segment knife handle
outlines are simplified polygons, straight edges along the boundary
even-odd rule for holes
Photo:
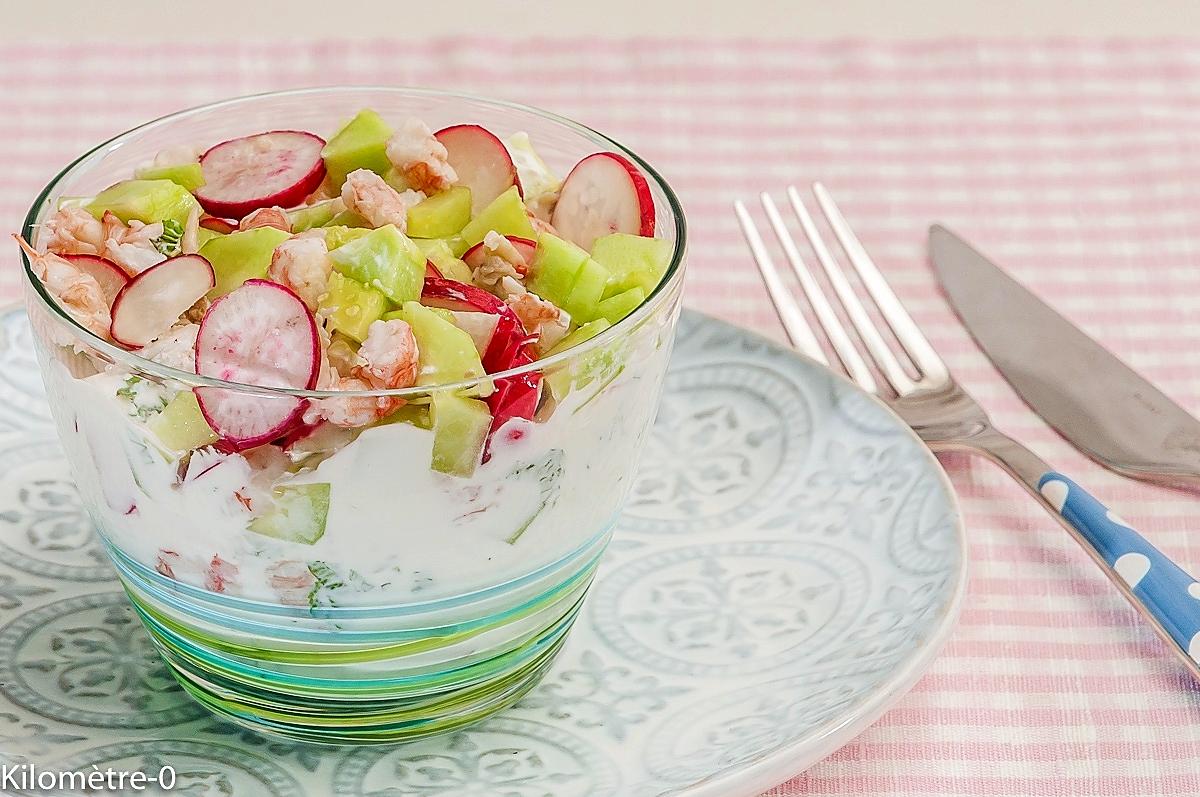
[[[1127,588],[1127,594],[1144,612],[1155,619],[1165,633],[1191,662],[1200,663],[1200,584],[1119,517],[1070,479],[1052,470],[1041,476],[1037,487],[1042,496],[1080,536],[1082,542],[1115,572]]]

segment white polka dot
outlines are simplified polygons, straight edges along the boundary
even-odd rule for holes
[[[1042,494],[1056,510],[1061,513],[1069,491],[1068,485],[1064,482],[1059,480],[1049,480],[1043,484],[1040,490]]]
[[[1188,592],[1190,596],[1200,601],[1200,582],[1194,582],[1188,585]]]
[[[1128,529],[1133,530],[1133,526],[1111,510],[1107,510],[1107,516],[1108,520],[1113,523]]]
[[[1196,633],[1191,640],[1187,651],[1190,658],[1200,663],[1200,633]]]
[[[1123,555],[1116,560],[1114,567],[1116,571],[1131,589],[1135,587],[1149,571],[1151,566],[1150,560],[1143,554],[1132,552]]]

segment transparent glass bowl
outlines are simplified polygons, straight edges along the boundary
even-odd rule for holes
[[[679,309],[685,241],[683,215],[671,189],[650,166],[609,138],[570,121],[527,107],[461,95],[410,89],[345,87],[284,92],[229,100],[172,115],[124,133],[76,160],[49,184],[30,209],[24,233],[37,247],[40,225],[66,198],[96,194],[171,145],[204,145],[268,129],[304,129],[327,135],[361,108],[373,108],[392,121],[416,115],[435,129],[458,122],[480,123],[502,137],[525,130],[551,168],[563,174],[582,157],[596,151],[619,151],[644,170],[656,204],[657,235],[674,244],[674,259],[661,285],[638,311],[591,340],[555,356],[472,383],[362,394],[396,396],[419,408],[443,390],[480,394],[507,380],[540,379],[555,401],[544,401],[534,422],[518,428],[470,478],[430,473],[428,432],[405,424],[374,428],[338,453],[356,452],[322,477],[331,484],[329,526],[315,546],[281,541],[246,531],[230,486],[253,483],[233,457],[205,472],[147,443],[146,426],[114,389],[220,389],[250,395],[263,402],[319,401],[348,394],[258,388],[208,379],[153,363],[91,335],[57,307],[26,264],[26,299],[51,409],[82,496],[131,600],[179,683],[214,713],[258,730],[319,743],[391,743],[455,729],[509,705],[534,686],[553,660],[583,601],[634,475],[638,455],[657,406]]]

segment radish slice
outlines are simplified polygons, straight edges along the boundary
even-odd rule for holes
[[[528,266],[533,263],[537,245],[535,241],[515,236],[505,236],[523,258]],[[461,259],[473,270],[482,265],[484,257],[484,241],[469,248],[463,255]]]
[[[116,342],[131,349],[143,347],[169,330],[182,315],[215,286],[215,276],[211,264],[202,256],[191,254],[167,259],[134,276],[116,295],[113,302],[111,335]]]
[[[550,222],[561,236],[589,251],[596,238],[616,232],[652,237],[655,229],[655,208],[647,181],[637,168],[620,154],[603,152],[586,157],[575,166],[564,182]]]
[[[497,314],[512,314],[512,310],[501,300],[492,294],[474,286],[448,279],[426,277],[421,298],[422,304],[453,311],[478,312]]]
[[[432,261],[427,260],[426,265],[425,278],[442,279],[443,275],[439,269],[434,265]]]
[[[197,374],[243,384],[280,388],[313,389],[319,376],[320,346],[315,320],[303,301],[288,288],[266,280],[252,279],[212,304],[201,323],[196,352]],[[253,395],[223,388],[197,387],[195,391],[203,416],[229,450],[244,450],[279,439],[300,425],[307,401],[294,397]]]
[[[446,127],[433,135],[447,149],[447,160],[457,175],[459,184],[471,188],[472,216],[476,215],[507,189],[514,185],[521,191],[517,170],[507,149],[501,140],[481,126],[469,124]]]
[[[325,175],[325,165],[320,153],[326,142],[318,136],[302,131],[280,130],[234,139],[215,145],[199,159],[206,184],[195,191],[195,196],[206,211],[215,216],[240,219],[256,209],[278,205],[285,208],[300,204],[307,196],[319,187]]]
[[[223,234],[229,234],[238,231],[238,222],[209,215],[205,215],[199,219],[198,226],[216,232]]]
[[[95,255],[79,254],[65,254],[61,256],[70,262],[81,271],[91,276],[98,282],[107,303],[111,307],[116,296],[130,280],[129,274],[113,261]]]
[[[451,311],[455,325],[470,335],[481,357],[488,349],[498,324],[500,316],[483,312]]]

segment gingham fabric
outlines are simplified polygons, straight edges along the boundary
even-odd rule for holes
[[[0,46],[0,230],[15,230],[37,190],[76,153],[142,120],[220,97],[280,88],[343,83],[405,84],[464,89],[544,106],[608,132],[656,164],[681,195],[690,222],[688,305],[781,338],[735,224],[729,201],[817,178],[826,182],[869,249],[953,370],[1003,427],[1028,443],[1140,528],[1169,554],[1200,569],[1200,500],[1194,495],[1150,487],[1106,473],[1070,448],[1024,407],[971,343],[940,296],[925,260],[925,229],[937,219],[961,232],[1187,407],[1200,410],[1200,47],[1179,42],[941,42],[917,43],[643,40],[630,41],[461,39],[417,42],[410,37],[366,42],[316,41],[222,44],[26,43]],[[1016,485],[984,461],[950,456],[943,461],[960,495],[968,529],[971,583],[959,629],[916,689],[857,740],[769,795],[1176,795],[1200,793],[1200,691],[1076,546]],[[15,247],[10,246],[0,276],[0,298],[18,297]]]

